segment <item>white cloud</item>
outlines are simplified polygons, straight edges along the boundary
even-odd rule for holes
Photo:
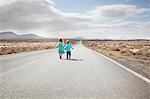
[[[143,8],[139,8],[135,6],[131,5],[110,5],[100,6],[93,10],[87,11],[88,12],[84,14],[78,13],[66,13],[61,11],[56,8],[55,7],[55,3],[51,0],[0,0],[1,5],[0,6],[0,31],[5,31],[9,30],[18,31],[18,33],[39,33],[39,35],[43,35],[64,36],[69,36],[74,37],[74,36],[95,37],[100,37],[98,38],[105,37],[103,38],[112,37],[116,38],[119,37],[126,36],[127,34],[133,36],[133,37],[137,35],[136,32],[139,33],[143,33],[150,38],[150,30],[149,32],[146,28],[149,24],[150,26],[149,22],[146,23],[142,22],[140,23],[123,21],[124,17],[136,15],[144,12],[145,11],[149,11],[149,9]],[[106,20],[108,24],[103,24],[99,22],[97,24],[97,21],[101,21],[102,20]],[[110,20],[116,22],[114,23],[108,22],[110,21]],[[126,28],[130,29],[130,31],[127,31]],[[135,33],[136,34],[131,34],[131,33]]]
[[[2,24],[1,25],[1,29],[9,29],[24,30],[28,30],[33,29],[40,28],[44,29],[48,31],[62,31],[81,28],[78,26],[79,21],[80,22],[88,21],[89,19],[81,15],[73,13],[64,13],[57,9],[53,6],[53,3],[49,2],[47,4],[47,0],[33,0],[32,2],[29,0],[25,1],[21,0],[21,1],[18,0],[18,1],[12,4],[10,4],[6,6],[1,6],[0,8],[4,10],[0,10],[0,20]]]
[[[0,0],[0,6],[2,6],[10,4],[15,2],[17,0]]]
[[[107,5],[103,6],[100,6],[93,10],[87,12],[87,14],[94,18],[103,18],[107,19],[105,18],[112,19],[116,19],[125,17],[130,16],[131,16],[142,13],[145,11],[147,11],[147,9],[143,8],[137,8],[136,6],[132,5]]]

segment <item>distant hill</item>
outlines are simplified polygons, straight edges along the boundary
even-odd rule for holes
[[[30,40],[34,39],[32,40],[41,39],[47,39],[49,38],[42,37],[34,34],[30,34],[18,35],[16,33],[12,32],[1,32],[0,35],[0,40]]]

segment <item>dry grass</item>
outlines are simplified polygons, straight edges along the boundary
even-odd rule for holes
[[[37,42],[38,41],[34,42],[36,41],[0,41],[0,55],[4,55],[16,53],[25,52],[39,50],[50,49],[56,47],[56,42],[41,41]]]
[[[86,41],[85,40],[84,45],[92,49],[102,53],[112,58],[124,63],[128,65],[129,68],[133,69],[138,72],[149,78],[150,78],[150,41]]]

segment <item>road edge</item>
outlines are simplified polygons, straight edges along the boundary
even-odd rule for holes
[[[110,58],[105,55],[102,54],[97,52],[96,51],[91,49],[87,47],[82,44],[84,47],[92,51],[96,54],[101,56],[110,61],[116,64],[122,68],[126,70],[131,73],[137,77],[150,84],[150,79],[149,79],[142,75],[128,68],[120,63],[119,63],[113,59]]]

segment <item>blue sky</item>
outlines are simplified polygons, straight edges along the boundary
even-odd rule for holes
[[[150,0],[54,0],[56,8],[57,8],[62,11],[68,13],[86,13],[87,11],[92,10],[99,6],[118,5],[131,5],[136,7],[140,9],[144,8],[148,8],[149,10],[150,6]],[[128,22],[140,22],[144,24],[143,22],[149,22],[150,20],[150,11],[143,11],[142,13],[136,14],[132,16],[128,16],[123,18],[124,19],[120,19]],[[142,33],[138,33],[134,36],[135,31],[136,29],[131,27],[127,27],[127,29],[124,25],[124,27],[121,27],[124,32],[127,32],[131,31],[130,32],[129,35],[133,35],[134,37],[131,38],[137,37],[138,39],[138,36],[142,35]],[[99,19],[101,20],[97,20],[91,23],[102,24],[112,24],[113,22],[113,20],[105,19],[107,20],[103,20]],[[128,34],[126,35],[120,35],[120,37],[125,37],[127,36],[128,39]],[[150,38],[150,33],[148,30],[148,38]],[[139,31],[142,32],[142,31],[143,30]],[[144,36],[144,33],[143,34]]]
[[[150,39],[150,28],[149,30],[150,22],[150,0],[0,0],[0,18],[1,19],[0,31],[13,31],[19,34],[34,33],[41,36],[56,37],[69,37],[73,38],[78,37],[90,38],[103,39]]]
[[[123,4],[132,5],[136,5],[138,7],[143,7],[150,8],[150,0],[53,0],[56,4],[55,6],[59,9],[65,12],[74,12],[83,13],[89,10],[93,9],[98,6],[118,4]]]
[[[119,4],[130,5],[134,5],[140,8],[150,8],[150,0],[53,0],[55,3],[56,8],[57,8],[64,12],[69,13],[85,13],[89,10],[95,9],[97,6],[112,5]],[[126,18],[126,20],[133,21],[146,21],[150,20],[150,12],[146,12],[144,13],[130,17]],[[104,24],[104,21],[103,22]]]

